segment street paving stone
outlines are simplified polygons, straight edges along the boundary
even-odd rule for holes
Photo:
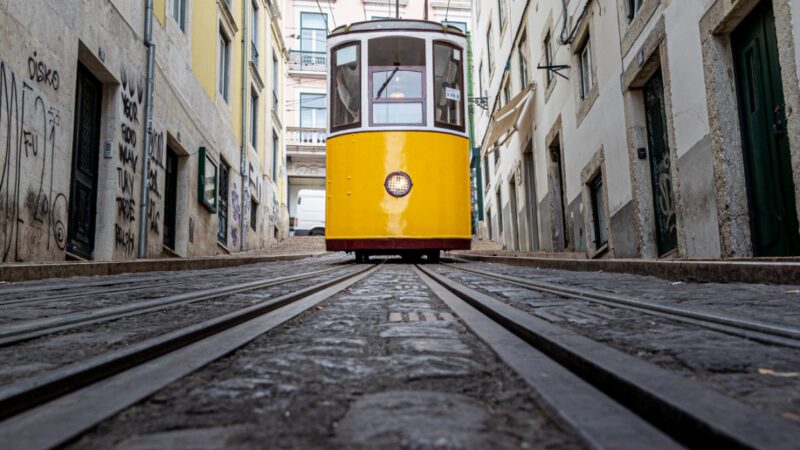
[[[441,320],[447,308],[427,290],[408,265],[385,265],[375,274],[221,360],[160,391],[146,401],[125,411],[73,444],[72,448],[90,449],[195,448],[404,448],[408,449],[575,448],[581,444],[557,427],[537,406],[528,387],[458,320]],[[390,321],[390,314],[401,312],[403,321]],[[418,321],[409,321],[410,312],[418,314]],[[434,316],[437,320],[424,320],[426,314]]]
[[[492,295],[521,310],[582,334],[593,339],[687,377],[701,380],[712,388],[771,414],[800,423],[800,377],[765,375],[764,369],[780,373],[796,373],[800,367],[800,350],[767,345],[692,325],[630,310],[523,289],[506,282],[448,268],[442,268],[437,271],[457,282]],[[564,273],[540,275],[537,270],[501,267],[497,264],[469,264],[474,268],[533,279],[561,282],[589,288],[583,273]],[[713,297],[720,298],[727,294],[725,302],[734,303],[740,298],[750,298],[749,293],[756,289],[786,289],[772,286],[748,286],[743,291],[740,285],[718,285],[725,293],[716,292]],[[683,288],[677,296],[685,304],[691,303],[687,293],[695,289],[699,294],[692,297],[705,307],[721,304],[722,300],[704,301],[699,298],[711,287],[700,285]],[[632,288],[628,285],[613,287],[612,280],[606,279],[605,290],[632,295],[648,295],[653,292],[647,287]],[[766,319],[783,316],[764,313],[770,308],[760,308],[758,316]],[[659,298],[665,303],[673,301],[670,293],[663,291]],[[647,284],[653,281],[647,277],[639,277],[641,283]],[[751,309],[742,307],[738,309],[740,316]],[[605,274],[615,278],[620,274]],[[731,308],[719,309],[726,313]]]

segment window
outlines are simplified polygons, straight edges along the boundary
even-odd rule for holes
[[[498,0],[498,14],[500,27],[501,31],[505,22],[505,0]]]
[[[511,98],[510,82],[510,78],[508,77],[507,77],[503,86],[503,96],[502,100],[503,102],[503,106],[507,105],[509,102]]]
[[[498,189],[496,191],[496,203],[495,207],[497,211],[498,225],[498,235],[503,232],[502,208],[501,190],[498,185]]]
[[[274,182],[276,179],[277,175],[278,159],[278,155],[279,151],[278,147],[279,143],[279,139],[277,134],[273,129],[272,138],[272,169],[271,176]]]
[[[259,20],[259,9],[257,4],[254,0],[252,4],[251,25],[250,35],[251,43],[251,60],[257,67],[258,63],[259,55],[258,48],[259,26],[258,28]]]
[[[548,32],[544,40],[543,45],[543,50],[545,65],[548,69],[545,71],[546,77],[546,85],[549,86],[553,80],[553,73],[550,68],[553,64],[552,52],[551,41],[551,34]]]
[[[361,121],[360,111],[361,105],[360,44],[346,44],[333,50],[332,54],[331,83],[331,131],[335,131],[359,126]]]
[[[453,27],[458,29],[464,33],[468,32],[467,31],[467,23],[465,22],[453,21],[446,20],[441,22],[449,27]]]
[[[301,128],[326,128],[326,115],[325,94],[307,93],[300,93],[300,124]]]
[[[273,103],[273,110],[278,111],[279,109],[279,95],[278,97],[279,89],[279,61],[277,55],[273,50],[272,59],[273,64],[272,71],[272,81]]]
[[[491,174],[489,163],[489,152],[485,152],[483,158],[484,183],[484,190],[488,189],[490,185],[490,172]]]
[[[526,32],[523,32],[521,37],[517,48],[518,50],[519,65],[520,79],[521,88],[524,89],[529,83],[528,75],[527,46],[527,37]]]
[[[199,156],[198,171],[198,190],[197,194],[199,202],[211,212],[216,212],[217,208],[217,166],[212,160],[205,147],[200,147],[198,155]]]
[[[369,85],[371,114],[370,119],[371,125],[425,125],[425,41],[419,38],[399,37],[385,37],[369,40]]]
[[[486,212],[486,222],[488,230],[488,235],[490,240],[494,239],[493,233],[492,216],[491,212],[488,209]]]
[[[258,139],[258,121],[259,101],[259,97],[255,91],[256,90],[251,89],[250,119],[250,131],[251,137],[250,141],[254,149],[257,149]]]
[[[461,48],[445,42],[433,42],[433,58],[434,112],[434,122],[436,126],[463,131],[464,127],[462,98],[463,94],[463,76],[462,72],[463,52]]]
[[[326,52],[326,40],[328,28],[327,23],[327,15],[319,13],[301,12],[301,52]]]
[[[588,39],[587,39],[579,53],[580,88],[580,96],[581,100],[585,100],[591,90],[593,85],[592,74],[592,64],[590,43]]]
[[[492,52],[493,48],[492,29],[490,24],[487,30],[486,41],[487,61],[489,68],[490,74],[493,70],[494,65],[493,62],[493,57]]]
[[[223,161],[220,165],[219,178],[218,201],[218,225],[217,238],[220,243],[227,244],[228,224],[228,190],[229,168]]]
[[[253,231],[257,231],[257,219],[258,203],[254,200],[251,197],[250,204],[250,227]]]
[[[626,0],[628,8],[628,19],[631,20],[634,18],[641,7],[644,0]]]
[[[227,102],[229,98],[229,82],[230,46],[230,41],[221,28],[219,33],[218,66],[218,81],[219,83],[218,90],[223,99]]]
[[[607,221],[604,197],[602,191],[602,177],[599,173],[589,184],[592,207],[594,235],[594,240],[595,250],[599,249],[607,243]]]
[[[186,0],[171,0],[170,14],[178,24],[183,32],[185,30],[185,18]]]

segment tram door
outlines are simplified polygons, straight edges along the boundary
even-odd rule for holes
[[[772,1],[763,1],[734,32],[731,37],[737,85],[747,185],[749,198],[752,241],[754,256],[787,256],[800,254],[800,244],[788,138],[786,126],[785,105],[779,67]]]
[[[68,251],[85,258],[92,258],[95,242],[96,200],[100,130],[100,122],[102,91],[102,83],[83,66],[79,64],[77,77],[75,118],[71,172],[68,227]]]
[[[677,233],[676,212],[671,175],[671,161],[668,143],[662,74],[659,70],[644,86],[645,106],[653,198],[654,202],[656,240],[659,256],[666,255],[677,248]]]

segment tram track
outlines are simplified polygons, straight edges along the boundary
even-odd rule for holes
[[[660,304],[650,300],[574,287],[569,287],[541,281],[533,281],[494,272],[463,267],[452,264],[442,263],[443,267],[509,283],[528,289],[565,298],[575,298],[612,307],[628,309],[702,327],[727,334],[752,340],[763,343],[800,349],[800,328],[782,324],[775,324],[682,307]]]
[[[300,290],[161,335],[127,347],[102,354],[0,388],[0,421],[0,441],[13,444],[10,448],[51,448],[63,444],[105,419],[142,399],[168,384],[246,344],[260,335],[284,323],[373,273],[380,265],[369,265],[347,274],[309,286]],[[220,295],[214,290],[207,290],[207,295]]]
[[[416,266],[423,280],[478,334],[537,391],[553,414],[594,448],[647,448],[667,446],[666,436],[680,444],[692,448],[795,448],[800,427],[763,413],[739,401],[721,394],[700,384],[586,337],[538,318],[481,292],[456,282],[426,266]],[[547,356],[558,368],[532,354],[515,339]],[[626,433],[626,422],[641,429],[634,437]],[[650,429],[637,421],[637,417],[655,427]],[[614,407],[609,401],[623,407],[629,414]],[[600,393],[605,399],[583,385],[581,381]]]
[[[253,281],[197,291],[184,293],[108,307],[85,310],[61,315],[11,323],[0,327],[0,347],[5,347],[48,335],[82,326],[115,320],[158,311],[163,309],[270,287],[294,281],[309,279],[340,270],[350,266],[345,265],[321,270],[263,280]]]

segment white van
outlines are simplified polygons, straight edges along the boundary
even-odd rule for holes
[[[303,189],[298,192],[296,212],[295,236],[324,236],[325,232],[325,190],[319,190]]]

